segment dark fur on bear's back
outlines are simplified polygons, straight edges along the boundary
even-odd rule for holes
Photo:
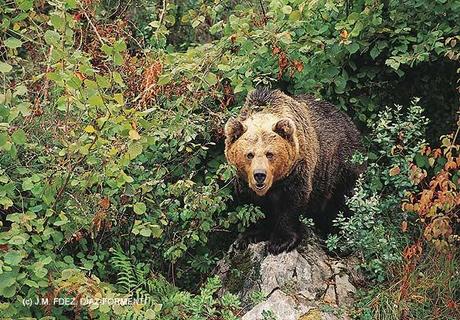
[[[313,218],[316,225],[324,235],[331,231],[332,221],[340,210],[347,214],[344,197],[351,195],[356,179],[364,168],[353,164],[349,161],[354,152],[360,149],[360,134],[349,117],[333,105],[306,95],[290,97],[281,92],[263,89],[254,91],[248,96],[244,107],[240,115],[240,121],[244,121],[254,115],[261,114],[273,114],[281,118],[287,117],[293,120],[296,126],[300,149],[300,155],[287,175],[275,182],[264,196],[259,196],[248,186],[248,182],[240,177],[237,180],[237,196],[240,201],[255,204],[261,207],[267,217],[253,226],[244,234],[240,242],[244,246],[252,242],[269,240],[268,249],[273,254],[294,249],[301,240],[303,232],[302,225],[299,220],[300,215]],[[226,151],[233,141],[227,139]]]
[[[319,159],[319,165],[317,165],[314,176],[314,186],[310,201],[311,205],[310,210],[315,211],[310,213],[321,230],[325,234],[331,231],[331,226],[332,220],[340,209],[345,215],[349,215],[349,212],[345,206],[345,196],[351,196],[356,180],[365,167],[351,163],[351,156],[357,151],[361,150],[361,135],[352,121],[346,114],[330,103],[318,100],[311,96],[306,95],[302,95],[294,98],[298,101],[305,103],[311,109],[312,122],[318,137],[320,154]]]

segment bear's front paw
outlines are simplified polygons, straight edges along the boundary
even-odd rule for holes
[[[233,247],[237,250],[245,250],[251,242],[250,241],[248,238],[240,235],[233,245]]]
[[[267,249],[269,253],[275,255],[279,254],[283,252],[288,252],[296,248],[300,241],[300,237],[296,235],[291,238],[287,239],[277,239],[271,240],[268,244]]]
[[[239,235],[237,240],[236,240],[234,244],[234,248],[238,250],[244,250],[250,245],[248,244],[256,243],[267,240],[267,236],[264,232],[256,231],[258,232],[250,231],[252,232],[247,232]]]

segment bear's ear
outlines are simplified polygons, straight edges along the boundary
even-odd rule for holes
[[[226,139],[228,143],[232,143],[236,141],[246,130],[247,129],[245,125],[238,120],[234,118],[230,118],[227,122],[225,126],[224,132],[225,132]]]
[[[290,119],[286,118],[280,120],[276,123],[273,126],[273,131],[282,137],[287,140],[292,140],[293,137],[295,133],[296,128],[295,127],[295,123]]]

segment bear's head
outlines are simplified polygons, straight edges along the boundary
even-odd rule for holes
[[[232,118],[225,124],[225,134],[226,138],[225,154],[228,162],[236,166],[238,173],[244,180],[248,182],[250,188],[259,196],[265,195],[275,182],[285,177],[291,172],[294,165],[299,156],[299,145],[296,133],[296,127],[294,121],[288,118],[280,118],[271,114],[257,113],[242,121]]]

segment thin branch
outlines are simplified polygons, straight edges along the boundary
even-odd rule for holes
[[[86,10],[83,9],[83,12],[87,20],[91,26],[97,37],[101,44],[104,44],[104,42],[97,29],[95,25],[94,25],[86,11]]]
[[[162,3],[162,9],[160,13],[159,20],[159,24],[157,30],[158,31],[161,26],[163,22],[164,17],[166,10],[166,0],[163,0]]]
[[[264,25],[266,24],[267,20],[266,11],[264,7],[263,2],[262,0],[259,0],[259,3],[262,11],[263,17],[263,21]]]

